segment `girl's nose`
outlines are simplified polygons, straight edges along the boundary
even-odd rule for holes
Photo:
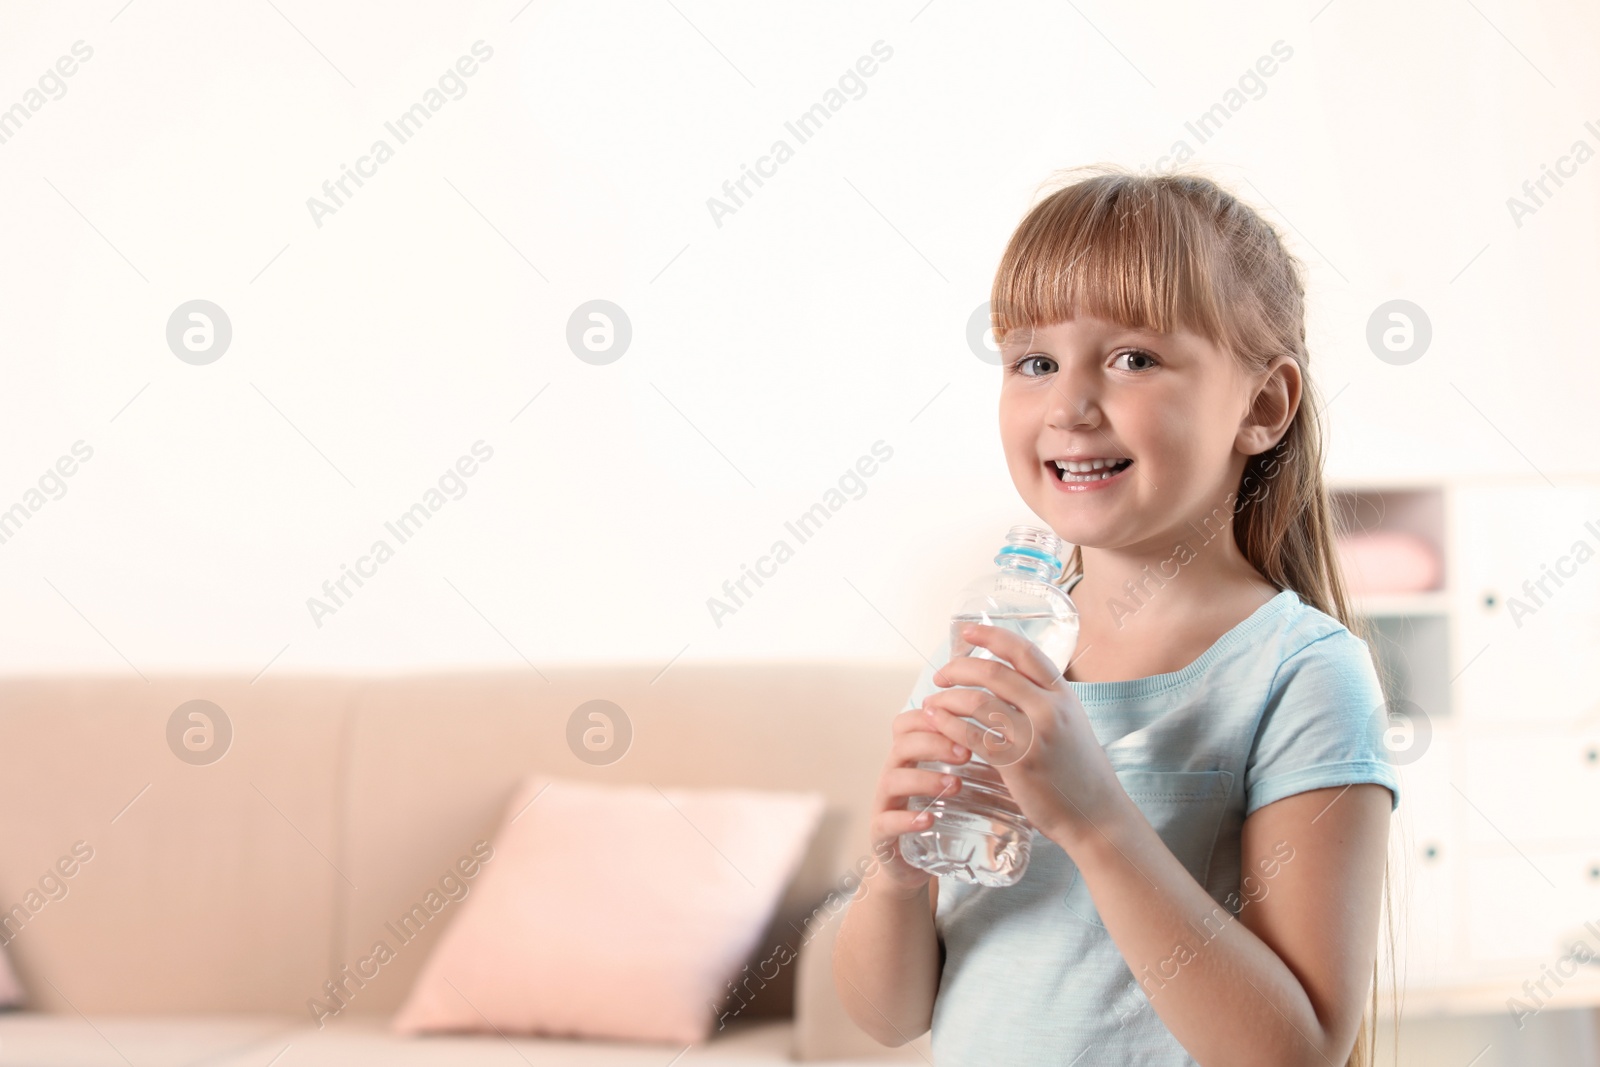
[[[1066,365],[1054,375],[1050,392],[1048,423],[1053,428],[1064,430],[1098,426],[1101,416],[1099,406],[1098,381],[1093,368],[1085,368],[1080,365],[1076,370]]]

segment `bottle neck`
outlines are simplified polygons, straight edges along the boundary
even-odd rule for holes
[[[996,558],[1002,572],[1024,575],[1046,582],[1053,582],[1059,577],[1062,571],[1060,563],[1052,558],[1047,559],[1039,558],[1031,554],[1025,554],[1014,550],[1007,552],[1003,552]]]
[[[1008,532],[1006,543],[998,552],[995,561],[1005,571],[1031,577],[1044,582],[1054,582],[1063,573],[1064,567],[1060,558],[1064,543],[1053,531],[1041,527],[1023,524],[1012,527]]]

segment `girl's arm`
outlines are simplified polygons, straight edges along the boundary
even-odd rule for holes
[[[894,718],[889,749],[871,805],[868,835],[876,861],[846,908],[834,946],[832,960],[836,991],[848,1016],[882,1045],[900,1046],[928,1031],[942,970],[942,950],[934,920],[938,881],[925,871],[913,867],[900,855],[898,843],[902,833],[927,829],[930,813],[908,810],[912,796],[944,796],[959,792],[961,779],[918,766],[921,761],[965,760],[971,754],[944,736],[922,715],[901,713]]]
[[[883,883],[880,869],[863,881],[847,907],[834,945],[833,966],[836,988],[845,1011],[858,1026],[882,1045],[899,1047],[928,1031],[942,968],[941,949],[933,919],[937,898],[937,880],[910,891]]]
[[[1219,905],[1171,852],[1135,804],[1125,795],[1091,825],[1058,842],[1076,863],[1104,925],[1160,1018],[1193,1058],[1206,1067],[1279,1067],[1344,1065],[1354,1045],[1372,975],[1391,807],[1390,791],[1374,783],[1311,790],[1264,805],[1244,821],[1241,862],[1247,902],[1237,918]]]

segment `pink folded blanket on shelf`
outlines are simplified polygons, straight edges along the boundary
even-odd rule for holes
[[[1443,566],[1437,549],[1424,539],[1415,535],[1396,531],[1376,531],[1349,535],[1338,540],[1337,549],[1349,592],[1356,596],[1407,593],[1438,589],[1441,584]]]

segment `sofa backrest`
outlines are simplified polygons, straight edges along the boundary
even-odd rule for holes
[[[920,663],[787,662],[615,665],[368,677],[324,675],[94,677],[16,676],[0,679],[0,907],[0,936],[37,1010],[87,1013],[303,1012],[345,964],[353,964],[480,839],[489,840],[520,777],[533,770],[593,781],[822,791],[829,803],[824,823],[757,956],[763,956],[833,889],[850,863],[843,844],[869,800],[889,742],[890,720],[904,705]],[[350,1015],[388,1014],[399,1005],[451,914],[448,906],[347,1002]],[[168,725],[176,707],[198,698],[223,709],[234,731],[226,756],[206,766],[184,762],[169,748]],[[568,743],[569,720],[577,707],[598,698],[622,708],[633,734],[625,755],[604,766],[580,761]],[[750,1015],[788,1011],[790,974],[751,1003]]]

